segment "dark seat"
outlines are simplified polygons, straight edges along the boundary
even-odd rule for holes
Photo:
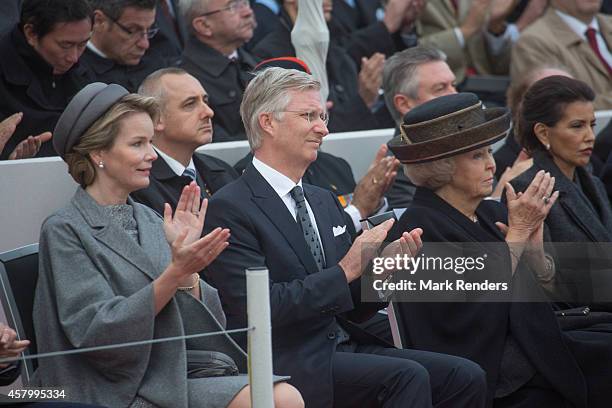
[[[0,254],[0,296],[3,308],[8,320],[8,325],[15,329],[19,339],[28,339],[31,343],[24,355],[36,354],[36,343],[34,331],[32,314],[33,310],[34,292],[38,277],[38,244],[32,244],[9,251]],[[37,365],[35,360],[26,360],[22,367],[22,380],[28,383]]]

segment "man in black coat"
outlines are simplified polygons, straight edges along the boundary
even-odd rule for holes
[[[375,129],[380,127],[376,117],[370,108],[375,104],[378,98],[378,91],[382,74],[382,65],[384,61],[381,57],[378,62],[379,67],[372,67],[372,72],[365,73],[361,78],[358,67],[343,48],[333,42],[329,46],[326,63],[326,68],[329,84],[329,93],[328,100],[333,104],[330,110],[330,120],[328,128],[332,132],[340,132]],[[283,2],[279,18],[280,25],[261,40],[253,50],[253,54],[263,59],[294,56],[296,52],[291,40],[291,32],[297,18],[298,6],[297,0],[288,0]],[[327,22],[331,19],[331,13],[327,10],[324,14]],[[324,5],[324,11],[326,2],[331,8],[331,0],[325,0]],[[365,64],[362,70],[367,70]],[[371,77],[378,79],[373,81]]]
[[[251,76],[251,72],[257,63],[256,59],[241,47],[252,37],[256,25],[253,12],[246,0],[231,2],[228,7],[226,0],[195,0],[190,3],[190,8],[182,11],[191,35],[183,54],[180,66],[199,80],[208,92],[211,106],[215,113],[213,142],[240,140],[246,139],[242,122],[238,113],[244,90]]]
[[[117,1],[93,0],[94,14],[94,24],[92,37],[83,56],[83,61],[94,74],[97,81],[107,83],[115,83],[123,86],[131,92],[135,92],[138,87],[147,75],[158,69],[165,67],[168,63],[156,52],[150,49],[150,40],[158,33],[158,28],[154,26],[156,11],[156,0],[121,0]]]
[[[366,242],[378,247],[392,224],[391,220],[365,232],[353,244],[346,228],[342,208],[331,192],[301,182],[302,176],[311,162],[316,158],[319,145],[327,134],[325,110],[321,102],[319,83],[304,72],[271,67],[258,74],[249,85],[241,106],[254,159],[239,179],[223,188],[210,199],[205,224],[206,233],[220,226],[231,228],[230,246],[206,269],[205,274],[219,291],[229,328],[245,327],[246,321],[245,268],[265,265],[269,270],[274,371],[291,375],[289,382],[300,390],[308,407],[430,407],[440,405],[456,407],[482,407],[484,403],[484,372],[472,362],[451,356],[395,349],[355,326],[353,322],[367,319],[385,304],[361,302],[361,275],[374,251],[362,251]],[[401,235],[408,257],[419,247],[420,230]],[[270,106],[276,106],[279,112],[270,112]]]
[[[155,97],[161,108],[161,116],[155,127],[155,135],[153,141],[159,158],[153,162],[149,187],[132,193],[132,198],[150,207],[160,214],[164,213],[164,203],[168,203],[174,209],[184,187],[194,181],[200,186],[202,198],[208,198],[223,186],[237,178],[237,174],[231,166],[219,159],[194,152],[198,147],[210,143],[212,138],[212,122],[213,112],[208,105],[208,95],[197,80],[180,68],[167,68],[157,71],[147,77],[139,89],[139,94]]]
[[[181,57],[184,46],[188,38],[188,30],[184,23],[184,19],[180,16],[179,0],[157,0],[155,26],[160,30],[150,41],[150,49],[166,60],[170,65],[174,65],[179,62]]]
[[[23,119],[6,144],[0,155],[0,159],[7,159],[19,144],[30,136],[38,135],[44,132],[52,131],[61,113],[74,94],[93,79],[78,63],[91,31],[90,8],[86,0],[26,0],[23,4],[20,21],[15,27],[0,40],[0,122],[14,114],[23,112]],[[40,149],[38,156],[50,156],[55,155],[51,142],[45,142]]]

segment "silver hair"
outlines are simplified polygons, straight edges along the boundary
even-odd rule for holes
[[[252,151],[257,150],[261,145],[263,134],[259,121],[259,116],[263,113],[272,113],[277,120],[282,119],[281,112],[287,107],[291,100],[291,93],[313,90],[320,90],[320,83],[308,74],[297,70],[272,67],[259,72],[251,81],[245,91],[240,108],[240,112],[250,146]]]
[[[383,73],[383,88],[385,101],[388,109],[396,123],[399,123],[402,119],[400,112],[395,107],[394,100],[394,96],[398,94],[402,94],[414,99],[418,98],[419,79],[416,73],[417,68],[421,65],[432,62],[442,61],[446,61],[447,57],[442,51],[433,48],[422,46],[418,46],[396,53],[385,62]]]
[[[179,0],[178,7],[180,14],[180,16],[187,27],[190,33],[193,33],[193,28],[192,21],[206,12],[209,6],[210,0]]]
[[[455,157],[451,157],[424,163],[414,164],[404,164],[404,171],[407,177],[412,181],[414,185],[427,188],[434,191],[451,182],[455,173],[456,167]]]

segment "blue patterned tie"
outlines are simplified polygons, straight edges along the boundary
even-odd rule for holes
[[[309,247],[311,253],[316,261],[319,271],[323,268],[323,256],[319,239],[315,231],[310,218],[302,188],[301,186],[295,186],[290,192],[291,197],[295,200],[297,209],[297,221],[301,225],[305,240]]]
[[[183,173],[182,176],[185,176],[191,178],[194,182],[196,179],[196,175],[195,170],[190,168],[186,168]]]

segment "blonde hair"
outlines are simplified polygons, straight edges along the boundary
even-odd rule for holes
[[[91,152],[111,149],[120,130],[121,123],[132,114],[139,113],[147,113],[155,123],[159,115],[158,104],[154,98],[146,97],[136,94],[129,94],[124,96],[116,103],[102,116],[95,121],[81,136],[79,141],[65,157],[69,172],[73,179],[84,188],[92,184],[96,176],[96,167],[89,156]]]
[[[455,157],[452,157],[424,163],[412,164],[404,164],[404,171],[407,177],[411,180],[414,185],[427,188],[434,191],[451,182],[456,169]]]

